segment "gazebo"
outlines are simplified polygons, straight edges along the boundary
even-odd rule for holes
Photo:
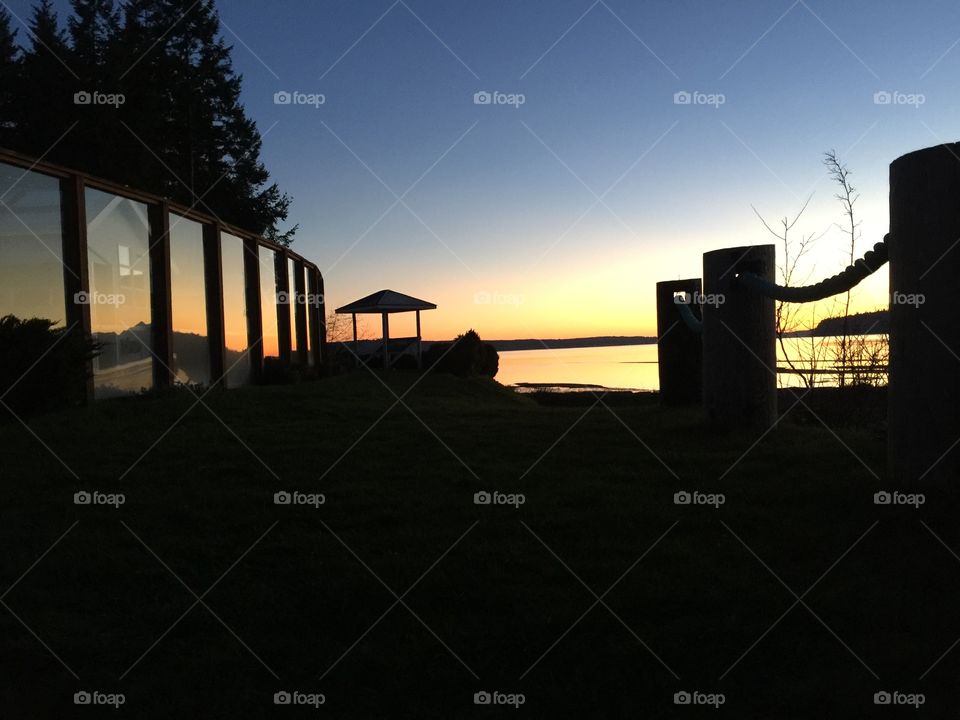
[[[382,315],[384,368],[389,368],[391,364],[391,340],[389,330],[389,315],[395,313],[416,312],[416,338],[394,338],[398,356],[415,342],[418,367],[422,367],[422,342],[420,312],[424,310],[430,310],[438,308],[435,304],[387,289],[377,292],[337,309],[336,314],[347,314],[352,315],[354,353],[359,359],[357,328],[357,314],[378,314]]]

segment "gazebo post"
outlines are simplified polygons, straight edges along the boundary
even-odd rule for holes
[[[416,314],[417,347],[417,352],[418,370],[422,370],[422,344],[420,311],[417,309]]]
[[[352,313],[353,337],[353,342],[355,362],[356,366],[360,364],[360,359],[358,345],[357,318],[356,313]]]
[[[389,314],[385,312],[382,315],[383,336],[384,350],[384,369],[388,369],[390,365],[389,342]]]

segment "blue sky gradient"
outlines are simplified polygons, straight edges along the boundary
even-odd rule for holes
[[[887,227],[887,168],[895,156],[957,138],[960,73],[960,4],[938,0],[830,3],[823,0],[629,2],[625,0],[556,0],[492,1],[384,0],[251,3],[234,1],[219,4],[236,67],[244,76],[244,103],[264,134],[264,160],[278,183],[295,197],[291,221],[302,225],[295,246],[324,270],[331,307],[386,287],[437,301],[441,309],[424,319],[427,337],[445,337],[473,326],[485,337],[546,337],[654,332],[653,285],[657,280],[700,275],[700,254],[722,246],[770,242],[750,204],[771,220],[796,212],[812,191],[814,201],[796,230],[823,235],[804,269],[815,280],[845,266],[840,207],[821,162],[824,151],[834,148],[854,172],[862,228],[861,253],[883,237]],[[870,309],[886,304],[885,271],[857,291],[857,308]],[[478,90],[524,94],[522,107],[474,104]],[[324,94],[321,107],[274,104],[279,90]],[[723,94],[723,105],[676,105],[677,91]],[[878,91],[923,95],[921,104],[875,104]],[[27,18],[28,2],[7,2],[20,18]]]

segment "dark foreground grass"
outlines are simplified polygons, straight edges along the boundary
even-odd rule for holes
[[[375,377],[356,375],[307,385],[212,394],[199,406],[187,392],[99,404],[87,409],[0,426],[2,524],[0,714],[5,717],[259,718],[304,716],[345,718],[598,717],[685,717],[714,711],[674,705],[678,691],[724,694],[722,715],[742,718],[867,717],[915,713],[873,705],[876,691],[924,692],[926,716],[956,717],[960,649],[944,654],[960,636],[960,561],[946,546],[960,552],[955,491],[928,487],[922,509],[875,506],[873,494],[884,488],[884,441],[874,422],[820,422],[831,406],[797,406],[772,433],[715,434],[694,411],[662,411],[653,399],[544,405],[491,384],[429,376],[400,403]],[[74,693],[85,690],[125,695],[120,711],[73,706]],[[122,508],[76,506],[72,496],[80,490],[125,494]],[[274,706],[274,692],[323,693],[320,710]],[[325,494],[321,508],[274,505],[274,493],[283,490]],[[473,705],[475,692],[523,693],[521,709]],[[523,493],[522,507],[474,505],[474,492]],[[724,494],[721,508],[675,505],[678,491]],[[401,397],[416,378],[396,372],[380,377]]]

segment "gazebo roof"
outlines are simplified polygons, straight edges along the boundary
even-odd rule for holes
[[[408,312],[437,309],[435,304],[387,289],[372,294],[335,310],[336,314],[376,314]]]

